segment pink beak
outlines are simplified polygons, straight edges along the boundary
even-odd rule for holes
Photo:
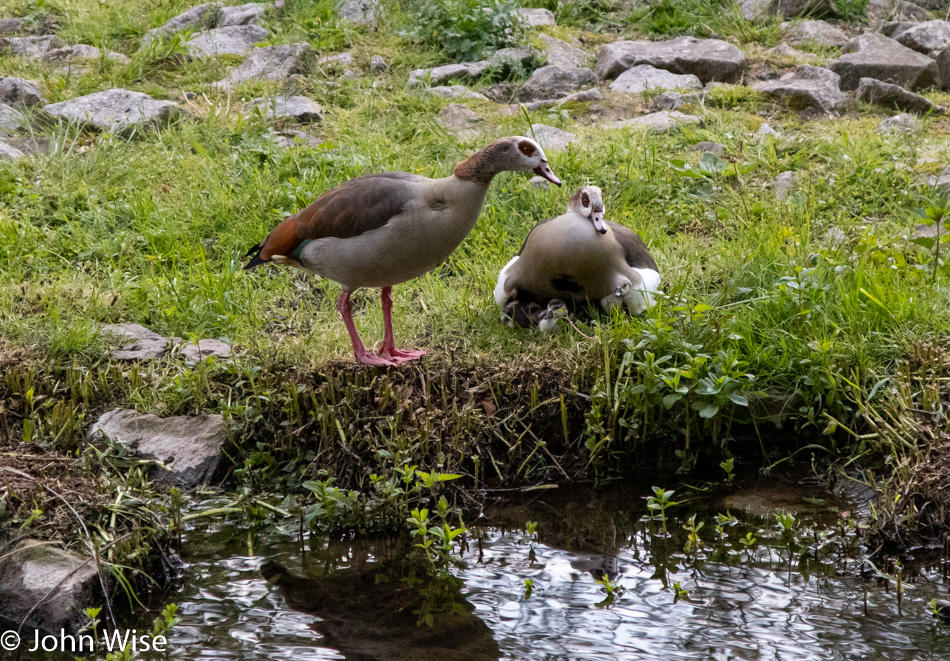
[[[547,161],[542,161],[538,167],[534,169],[534,172],[548,181],[558,186],[562,186],[562,183],[555,175],[551,169]]]

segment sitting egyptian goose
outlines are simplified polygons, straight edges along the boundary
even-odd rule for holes
[[[494,292],[495,303],[503,309],[502,318],[520,326],[539,326],[544,330],[553,327],[559,312],[563,315],[564,303],[575,306],[591,300],[605,310],[622,304],[634,315],[653,305],[660,278],[656,264],[640,237],[626,227],[604,219],[603,193],[597,186],[583,186],[576,191],[568,203],[566,213],[544,221],[531,230],[517,256],[511,259],[501,271]]]
[[[317,198],[312,204],[283,221],[265,239],[246,254],[253,259],[245,266],[247,270],[269,261],[291,265],[338,282],[344,287],[337,305],[349,333],[356,359],[368,365],[389,366],[423,356],[425,351],[401,351],[395,347],[391,318],[392,286],[420,276],[443,262],[469,233],[477,221],[487,190],[495,175],[504,171],[533,172],[560,186],[540,146],[529,138],[517,136],[499,139],[463,161],[448,178],[432,179],[405,172],[390,172],[364,175],[344,182]],[[380,355],[365,349],[352,318],[351,292],[363,287],[381,288],[385,333]]]

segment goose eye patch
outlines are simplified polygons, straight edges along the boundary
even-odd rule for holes
[[[584,193],[583,195],[582,193],[582,205],[587,208],[590,204],[590,199],[588,194]]]
[[[519,144],[519,150],[525,155],[530,157],[535,154],[536,148],[529,142],[524,141]]]

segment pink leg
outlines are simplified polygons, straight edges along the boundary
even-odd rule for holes
[[[364,364],[376,366],[394,366],[395,362],[367,351],[358,333],[353,320],[352,313],[352,306],[350,300],[351,292],[344,290],[337,302],[337,307],[342,317],[350,336],[352,343],[355,356],[358,361]]]
[[[418,359],[427,354],[425,351],[403,351],[395,348],[394,336],[391,317],[393,302],[392,287],[383,287],[381,293],[381,301],[384,319],[384,324],[385,328],[384,339],[381,349],[382,356],[397,363],[409,361]]]

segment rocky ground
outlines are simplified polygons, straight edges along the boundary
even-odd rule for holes
[[[942,470],[931,470],[923,492],[907,477],[946,444],[946,365],[942,351],[950,310],[941,246],[950,180],[946,111],[950,100],[950,17],[940,1],[744,0],[738,2],[539,2],[516,10],[509,43],[466,62],[433,45],[410,33],[420,9],[411,2],[144,3],[125,1],[34,4],[15,0],[0,8],[0,385],[0,485],[0,577],[27,570],[8,548],[41,557],[36,541],[59,540],[70,552],[48,552],[48,563],[63,568],[76,605],[43,614],[38,627],[79,626],[76,609],[101,590],[113,591],[108,565],[152,566],[176,517],[173,491],[206,484],[299,486],[310,474],[326,470],[344,487],[366,491],[369,471],[385,473],[409,461],[492,485],[615,472],[624,453],[695,464],[700,453],[729,456],[729,443],[753,442],[765,465],[810,443],[825,443],[834,458],[866,457],[860,466],[908,496],[880,514],[903,522],[921,500],[940,504],[917,523],[922,531],[943,526]],[[539,179],[504,178],[495,184],[479,227],[446,265],[400,292],[400,331],[445,358],[389,375],[334,361],[347,355],[348,343],[333,309],[334,287],[289,273],[241,274],[239,257],[279,220],[340,180],[368,171],[400,168],[440,176],[479,145],[508,133],[534,135],[569,188],[591,180],[606,190],[609,217],[638,229],[658,259],[669,299],[654,316],[590,326],[597,341],[585,344],[572,329],[545,339],[501,328],[489,296],[494,276],[534,223],[561,210],[567,197]],[[366,297],[361,325],[380,328],[376,302]],[[766,451],[758,424],[785,425]],[[897,474],[875,461],[899,446]],[[29,593],[1,616],[21,619]],[[670,362],[652,383],[647,377],[657,357]],[[643,440],[664,438],[663,450],[644,451]]]

